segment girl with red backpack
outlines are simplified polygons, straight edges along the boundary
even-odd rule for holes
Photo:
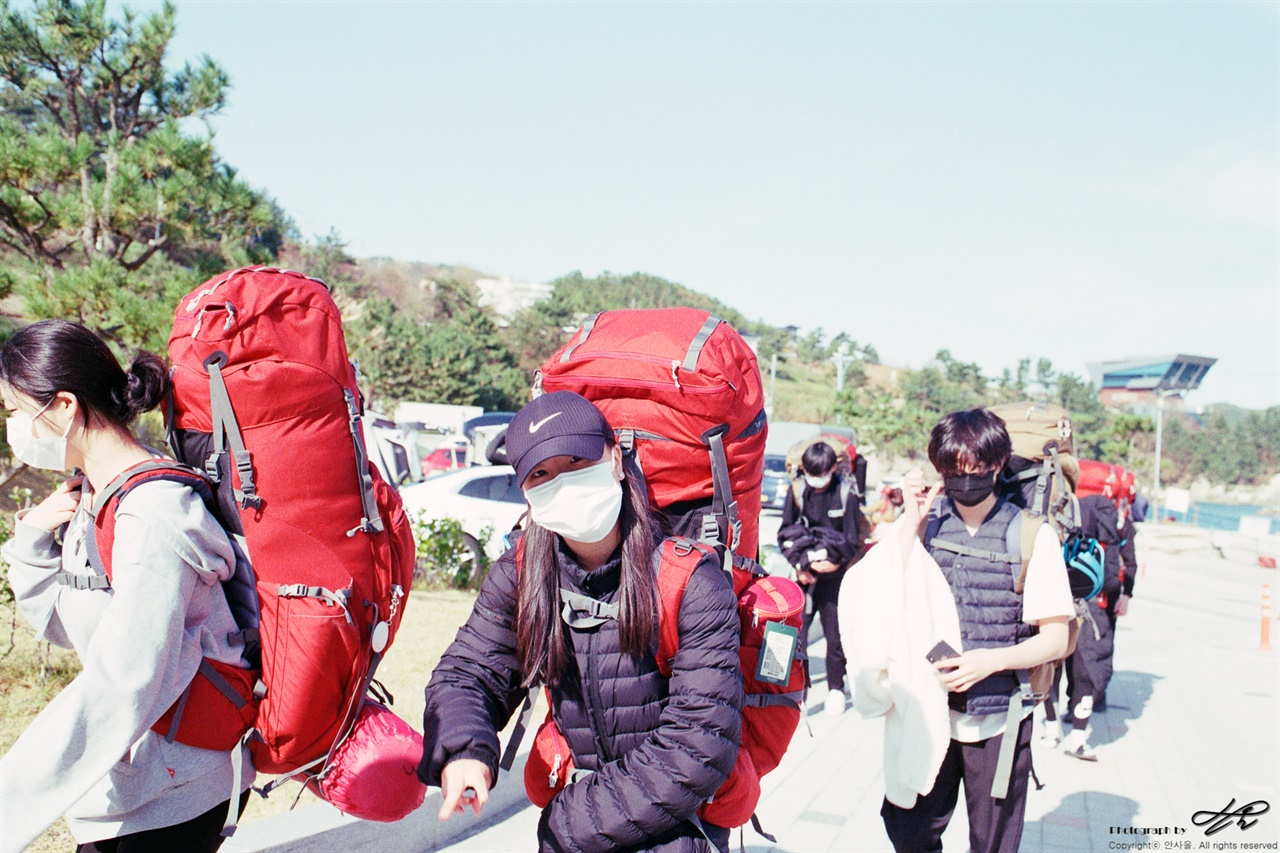
[[[206,659],[239,669],[246,665],[228,637],[238,630],[220,583],[233,573],[237,557],[226,533],[191,486],[160,477],[134,487],[116,504],[114,542],[109,555],[111,577],[90,565],[88,552],[95,542],[92,499],[128,471],[155,458],[129,431],[135,416],[158,405],[169,387],[168,372],[158,357],[143,353],[124,371],[106,344],[83,325],[47,320],[18,330],[0,350],[0,391],[8,414],[7,441],[19,460],[35,468],[77,472],[37,506],[18,514],[13,538],[2,548],[17,605],[41,639],[76,650],[83,671],[38,715],[0,762],[0,850],[22,850],[64,812],[81,851],[218,850],[235,777],[232,752],[192,746],[152,729],[185,692]],[[242,809],[255,773],[244,750],[238,805]]]
[[[543,810],[538,829],[540,850],[727,851],[728,831],[695,816],[733,771],[741,735],[742,681],[738,656],[738,612],[729,578],[709,549],[691,574],[679,609],[679,646],[667,678],[654,660],[659,630],[657,558],[664,540],[643,488],[625,468],[610,425],[593,403],[570,391],[541,395],[515,415],[506,433],[507,453],[528,503],[530,520],[520,542],[497,561],[484,583],[472,613],[436,669],[427,688],[421,780],[442,787],[441,820],[468,805],[479,815],[498,771],[498,734],[533,685],[547,685],[552,716],[571,753],[573,774]]]

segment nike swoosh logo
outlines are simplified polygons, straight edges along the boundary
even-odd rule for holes
[[[562,414],[562,412],[557,412],[529,426],[529,433],[532,434],[536,433],[540,428],[551,420]]]

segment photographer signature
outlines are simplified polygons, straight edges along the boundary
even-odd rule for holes
[[[1210,836],[1228,827],[1234,819],[1237,823],[1242,830],[1247,830],[1257,823],[1258,819],[1246,820],[1250,816],[1264,814],[1269,811],[1270,806],[1266,801],[1258,800],[1233,810],[1236,801],[1233,797],[1225,808],[1219,812],[1206,810],[1197,812],[1192,816],[1192,822],[1197,826],[1206,826],[1205,835]]]

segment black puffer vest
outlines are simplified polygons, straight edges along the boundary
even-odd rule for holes
[[[926,548],[942,570],[955,599],[960,625],[963,651],[978,648],[996,648],[1012,646],[1034,635],[1037,629],[1022,621],[1022,596],[1015,591],[1015,581],[1022,569],[1021,546],[1021,513],[1020,508],[1000,499],[972,537],[948,498],[941,505],[940,514],[930,520],[925,539]],[[977,683],[966,692],[949,694],[950,708],[976,715],[1008,712],[1010,695],[1019,688],[1016,673],[1005,671],[996,673]],[[947,549],[949,544],[964,549],[963,553]]]

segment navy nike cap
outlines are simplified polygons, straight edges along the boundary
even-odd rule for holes
[[[572,391],[558,391],[541,395],[522,408],[511,421],[506,432],[507,457],[516,470],[517,480],[521,485],[537,465],[552,457],[564,455],[597,460],[603,455],[606,443],[613,440],[613,430],[599,409],[584,397]]]

